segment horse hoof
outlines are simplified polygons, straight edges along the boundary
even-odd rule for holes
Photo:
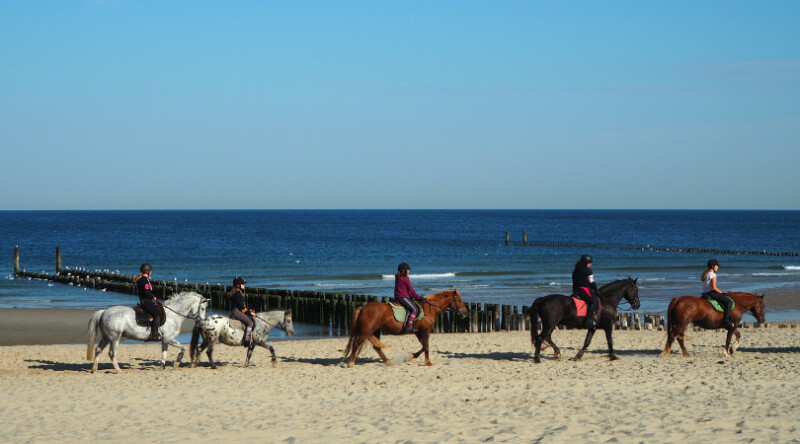
[[[570,361],[579,361],[583,358],[581,356],[578,356],[571,358]]]
[[[539,358],[534,358],[534,363],[539,364],[541,362]]]
[[[347,366],[348,368],[352,368],[356,365],[352,362],[348,362]]]
[[[616,355],[612,355],[608,358],[612,361],[619,360],[620,358]]]

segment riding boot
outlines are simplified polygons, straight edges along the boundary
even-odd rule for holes
[[[726,310],[723,313],[722,327],[727,328],[733,328],[734,326],[732,322],[730,320],[730,312]]]
[[[156,323],[154,318],[154,322],[151,326],[151,330],[150,337],[146,340],[151,341],[161,341],[162,339],[158,331],[158,323]]]
[[[251,328],[247,327],[244,335],[243,342],[243,346],[248,347],[250,346],[251,334]]]
[[[596,328],[596,318],[593,316],[586,316],[585,325],[587,329],[591,329]]]
[[[406,333],[410,333],[414,331],[414,324],[416,316],[412,314],[408,317],[408,321],[406,325],[405,330]]]

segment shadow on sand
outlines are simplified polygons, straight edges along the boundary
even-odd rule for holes
[[[36,365],[29,365],[28,369],[38,369],[63,372],[73,372],[90,373],[92,368],[92,362],[80,363],[66,363],[43,360],[27,359],[24,362],[33,363]],[[98,367],[98,371],[113,370],[113,365],[110,363],[100,363]],[[132,368],[129,364],[120,363],[120,368],[124,370]]]

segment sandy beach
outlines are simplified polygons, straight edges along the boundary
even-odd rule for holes
[[[218,370],[210,370],[204,355],[201,367],[157,368],[160,346],[153,344],[124,344],[119,348],[123,374],[113,374],[107,354],[102,357],[99,374],[90,374],[85,345],[0,346],[0,417],[4,418],[0,436],[2,442],[50,442],[94,440],[183,442],[188,440],[251,439],[260,442],[449,442],[453,441],[594,442],[800,442],[799,398],[800,328],[742,329],[742,346],[734,357],[722,358],[722,332],[691,332],[689,360],[674,352],[670,357],[660,357],[666,334],[656,331],[615,331],[615,343],[622,360],[607,361],[604,337],[598,336],[582,362],[554,361],[550,352],[539,366],[532,362],[528,332],[433,335],[431,342],[433,367],[424,367],[422,358],[386,368],[371,349],[365,349],[355,368],[345,368],[340,358],[347,339],[287,340],[273,343],[280,361],[273,368],[264,349],[256,349],[251,368],[242,368],[245,350],[226,346],[217,347]],[[556,331],[554,339],[567,357],[574,355],[585,333],[577,331]],[[400,357],[419,348],[414,337],[386,337],[388,356]]]

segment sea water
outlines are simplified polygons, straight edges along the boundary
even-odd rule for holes
[[[143,261],[153,264],[155,278],[182,282],[227,284],[239,274],[252,286],[284,289],[391,296],[397,264],[408,261],[412,268],[411,281],[419,293],[425,294],[456,287],[467,302],[528,305],[539,295],[571,292],[570,276],[575,262],[584,252],[594,255],[594,275],[601,285],[616,279],[639,277],[641,312],[664,312],[671,297],[701,292],[700,276],[708,259],[715,256],[720,262],[719,285],[723,290],[761,292],[796,286],[800,275],[800,257],[757,255],[704,254],[658,250],[665,247],[778,252],[800,252],[800,211],[639,211],[607,210],[585,211],[537,210],[358,210],[236,211],[0,211],[0,250],[6,250],[6,260],[0,260],[0,307],[47,307],[98,308],[116,304],[132,304],[136,297],[37,281],[13,280],[12,251],[16,244],[21,248],[21,266],[29,271],[55,272],[55,246],[61,246],[64,267],[110,270],[133,276]],[[525,229],[528,241],[569,244],[652,247],[640,250],[505,245],[505,231],[510,232],[512,243],[520,243]],[[768,320],[800,319],[800,301],[774,309],[768,307]]]

